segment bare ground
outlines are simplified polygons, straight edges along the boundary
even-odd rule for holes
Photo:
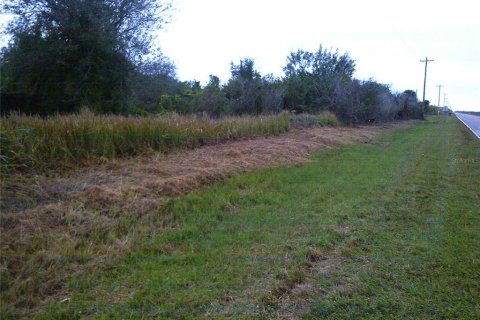
[[[129,159],[120,159],[109,161],[101,165],[82,169],[55,177],[37,176],[2,181],[2,197],[3,207],[0,222],[2,261],[2,271],[9,281],[3,300],[14,302],[18,308],[31,309],[52,299],[57,300],[66,296],[64,284],[68,274],[74,270],[73,265],[83,264],[77,260],[65,261],[64,256],[82,254],[90,257],[89,262],[126,252],[135,247],[135,238],[127,226],[119,226],[117,219],[126,215],[139,218],[153,214],[163,214],[165,223],[158,225],[149,225],[136,231],[144,238],[150,233],[177,226],[175,214],[162,209],[169,197],[189,192],[220,181],[233,174],[259,168],[299,165],[308,162],[311,152],[319,148],[354,143],[372,143],[377,135],[383,132],[411,125],[408,121],[380,126],[342,127],[328,127],[305,129],[295,129],[279,136],[231,142],[166,155],[157,153]],[[18,287],[26,286],[24,279],[37,271],[39,255],[49,257],[46,262],[51,272],[44,275],[37,287],[18,291]],[[98,233],[115,230],[113,237],[98,240]],[[325,262],[316,262],[322,269]],[[63,272],[54,269],[61,265]]]

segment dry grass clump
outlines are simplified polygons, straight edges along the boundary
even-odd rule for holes
[[[56,115],[45,118],[15,114],[0,119],[0,143],[1,147],[0,164],[3,172],[21,169],[33,170],[51,169],[59,166],[74,165],[96,159],[131,156],[151,151],[167,152],[173,149],[184,148],[191,148],[207,144],[252,137],[275,135],[288,130],[290,116],[286,114],[253,117],[249,116],[222,118],[217,120],[204,116],[178,115],[143,117],[134,117],[107,115],[95,115],[86,109],[79,114],[71,115]]]

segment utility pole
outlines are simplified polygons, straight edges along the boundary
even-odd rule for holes
[[[427,56],[425,59],[426,60],[420,60],[420,62],[424,62],[425,64],[425,69],[424,80],[423,97],[423,104],[425,101],[425,94],[426,84],[427,68],[428,62],[432,62],[435,60],[429,60]]]
[[[447,105],[446,100],[446,95],[448,94],[444,93],[444,111],[448,111],[446,110],[447,106],[446,108]]]
[[[438,106],[437,113],[439,113],[441,107],[440,103],[441,89],[443,85],[437,85],[438,89],[439,89],[438,96]]]

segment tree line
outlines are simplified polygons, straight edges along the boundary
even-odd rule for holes
[[[392,92],[389,86],[370,79],[365,81],[354,78],[355,62],[348,54],[321,47],[315,52],[299,50],[290,53],[287,57],[282,76],[260,75],[253,59],[245,58],[230,64],[231,77],[223,85],[217,76],[211,75],[208,84],[203,86],[197,81],[178,81],[174,65],[155,45],[150,31],[161,27],[168,19],[171,5],[154,0],[7,0],[1,9],[16,16],[5,31],[11,35],[11,43],[0,52],[2,114],[15,110],[29,114],[71,113],[87,107],[98,113],[129,114],[143,115],[174,112],[183,114],[194,113],[206,113],[214,117],[229,115],[278,113],[285,110],[297,113],[315,113],[327,110],[333,112],[342,120],[349,123],[360,123],[391,120],[399,118],[423,118],[424,106],[417,101],[416,92],[409,90],[400,93]]]

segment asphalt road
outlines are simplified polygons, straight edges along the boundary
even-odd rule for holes
[[[456,112],[455,115],[471,130],[480,140],[480,116],[475,116],[470,114],[460,113]]]

